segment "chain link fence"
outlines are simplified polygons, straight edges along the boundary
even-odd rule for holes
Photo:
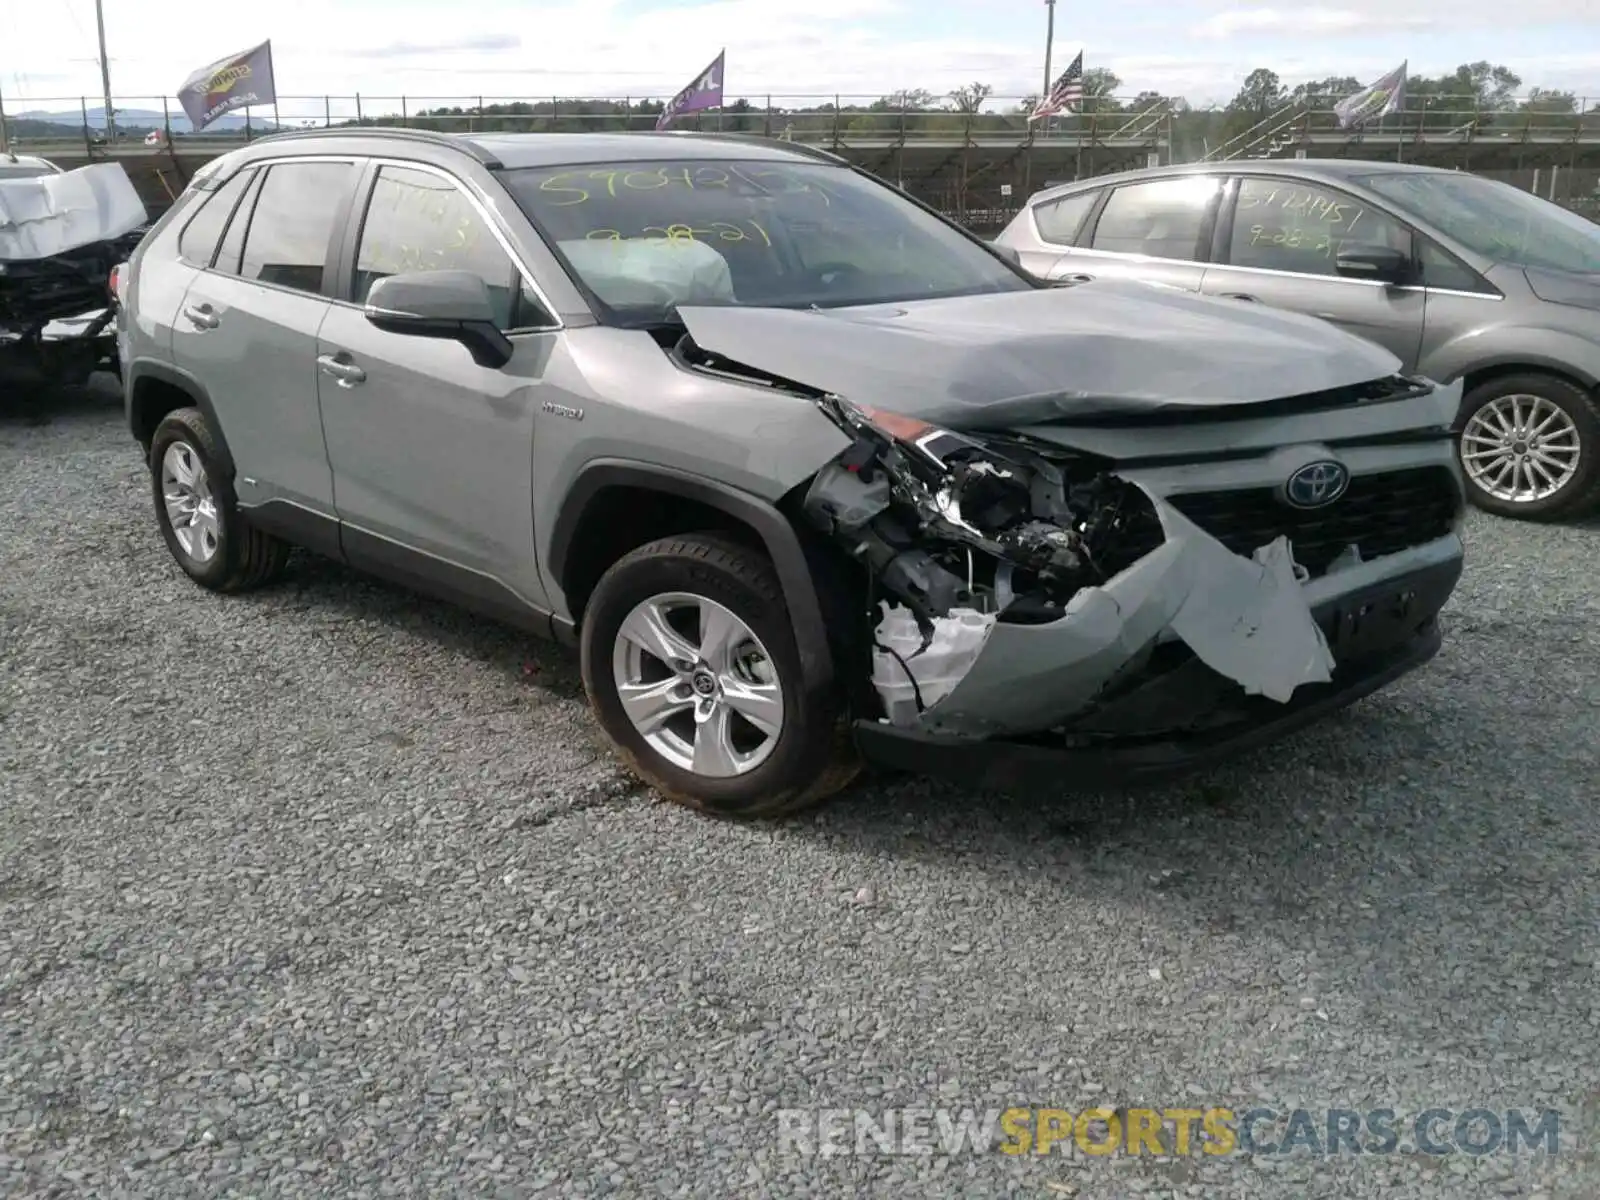
[[[1573,168],[1558,166],[1512,170],[1480,170],[1473,173],[1503,182],[1551,201],[1600,223],[1600,168],[1586,167]]]

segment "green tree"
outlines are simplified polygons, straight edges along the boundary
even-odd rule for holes
[[[1085,99],[1081,109],[1086,113],[1113,113],[1121,111],[1121,105],[1116,96],[1123,82],[1114,72],[1105,68],[1090,68],[1083,73],[1083,87]]]

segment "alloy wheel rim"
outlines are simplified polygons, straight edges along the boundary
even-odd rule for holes
[[[1460,455],[1463,468],[1473,483],[1490,496],[1508,503],[1533,503],[1553,496],[1576,478],[1582,458],[1581,435],[1570,414],[1546,398],[1527,394],[1512,394],[1487,402],[1469,418],[1461,435]]]
[[[637,604],[623,621],[613,641],[613,679],[622,707],[636,731],[654,751],[678,768],[708,778],[733,778],[753,771],[769,758],[784,731],[784,699],[776,664],[755,632],[727,607],[708,598],[688,593],[663,593]]]
[[[186,556],[195,563],[203,565],[211,561],[220,549],[220,524],[208,477],[197,452],[188,442],[178,441],[168,446],[162,459],[161,484],[166,514],[176,541]]]

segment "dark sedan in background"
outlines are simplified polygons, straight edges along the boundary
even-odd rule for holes
[[[1036,275],[1071,282],[1132,278],[1247,303],[1264,303],[1320,317],[1392,350],[1407,371],[1466,386],[1457,425],[1459,455],[1474,504],[1512,518],[1553,519],[1583,514],[1600,506],[1600,226],[1509,185],[1454,171],[1348,159],[1195,164],[1105,176],[1051,188],[1032,197],[999,238]]]

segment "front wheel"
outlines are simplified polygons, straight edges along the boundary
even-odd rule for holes
[[[847,785],[859,770],[838,705],[832,697],[809,697],[802,684],[799,654],[777,576],[764,556],[717,535],[703,534],[661,539],[634,550],[611,567],[598,584],[584,615],[581,648],[583,683],[602,727],[631,769],[667,799],[719,816],[775,817],[815,804]]]
[[[1523,520],[1554,520],[1584,514],[1600,501],[1600,413],[1593,397],[1571,382],[1552,375],[1528,373],[1494,379],[1471,390],[1463,403],[1458,453],[1472,503],[1486,511]]]

